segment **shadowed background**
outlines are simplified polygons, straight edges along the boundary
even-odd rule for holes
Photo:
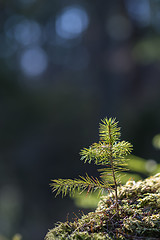
[[[96,168],[80,161],[79,152],[83,147],[87,147],[98,140],[98,130],[100,119],[106,117],[116,117],[122,128],[122,138],[131,142],[134,147],[134,155],[151,160],[155,163],[160,163],[159,152],[160,143],[158,138],[153,137],[160,133],[160,0],[140,0],[88,1],[78,0],[74,1],[54,0],[45,1],[41,0],[0,0],[0,7],[0,112],[0,222],[0,239],[10,239],[15,233],[19,233],[23,236],[23,240],[32,239],[36,240],[43,239],[47,231],[57,221],[65,221],[68,213],[79,212],[72,200],[68,198],[54,197],[49,186],[51,179],[60,178],[74,178],[86,173],[96,176]]]

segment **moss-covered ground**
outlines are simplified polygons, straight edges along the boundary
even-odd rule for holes
[[[160,173],[148,178],[143,181],[139,181],[136,183],[133,181],[128,181],[124,186],[120,186],[118,190],[119,204],[119,215],[116,211],[114,199],[114,193],[110,193],[109,195],[101,197],[101,199],[95,212],[91,212],[86,215],[82,215],[81,218],[77,219],[73,222],[58,223],[55,228],[51,229],[46,235],[45,240],[88,240],[125,239],[147,239],[149,240],[160,239]]]

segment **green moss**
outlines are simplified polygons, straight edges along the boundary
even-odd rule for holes
[[[156,174],[155,176],[148,178],[143,181],[139,181],[136,183],[133,181],[129,181],[123,186],[119,187],[118,191],[119,207],[120,215],[118,216],[115,206],[114,197],[114,192],[113,192],[106,196],[101,197],[101,199],[95,212],[91,212],[86,215],[84,215],[79,219],[72,223],[73,222],[58,223],[57,226],[48,232],[44,240],[61,240],[65,239],[72,240],[87,240],[120,239],[138,239],[138,237],[142,237],[145,239],[160,239],[160,174]]]

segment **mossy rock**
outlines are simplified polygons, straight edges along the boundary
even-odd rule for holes
[[[136,183],[133,181],[129,181],[123,186],[119,187],[118,191],[119,205],[119,215],[116,211],[114,198],[114,194],[112,191],[109,195],[101,197],[101,199],[95,212],[91,212],[85,215],[73,222],[58,223],[56,227],[50,230],[46,235],[45,240],[95,240],[134,239],[136,240],[141,239],[147,239],[149,240],[160,239],[160,173],[148,178],[143,181],[139,181]]]

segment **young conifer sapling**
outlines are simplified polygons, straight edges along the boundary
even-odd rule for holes
[[[82,192],[86,190],[88,192],[99,191],[100,195],[105,190],[110,191],[111,189],[114,193],[114,196],[116,212],[119,214],[118,194],[118,186],[120,183],[120,175],[122,172],[127,171],[127,160],[126,156],[131,153],[132,149],[132,145],[128,142],[124,141],[120,141],[120,137],[121,135],[120,131],[120,127],[118,127],[118,123],[115,118],[106,118],[100,122],[99,135],[100,139],[98,143],[92,144],[89,148],[85,148],[80,152],[81,158],[85,163],[93,163],[99,166],[103,166],[103,169],[99,169],[100,175],[100,179],[91,177],[89,177],[87,173],[85,177],[80,176],[79,179],[64,179],[52,180],[51,185],[53,192],[57,191],[56,195],[61,193],[62,197],[67,195],[74,196],[75,191]]]

